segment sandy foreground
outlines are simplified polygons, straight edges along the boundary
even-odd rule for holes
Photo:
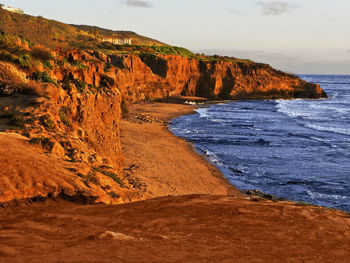
[[[318,262],[350,262],[350,216],[344,212],[289,202],[276,202],[256,197],[243,196],[229,184],[217,169],[193,151],[191,145],[171,135],[166,125],[170,118],[193,112],[193,107],[185,105],[156,103],[158,104],[138,104],[129,108],[130,112],[121,123],[123,149],[125,156],[125,174],[135,181],[148,200],[115,206],[107,205],[82,205],[61,200],[51,200],[0,209],[0,263],[15,262]]]

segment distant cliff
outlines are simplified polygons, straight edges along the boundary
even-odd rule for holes
[[[285,98],[316,98],[327,97],[319,85],[308,83],[293,75],[284,73],[276,70],[265,64],[260,64],[252,62],[220,61],[209,61],[194,59],[190,59],[178,56],[162,56],[142,55],[138,56],[132,55],[126,55],[124,56],[110,56],[111,63],[116,67],[114,75],[119,88],[122,92],[127,100],[134,101],[146,98],[153,99],[183,95],[192,96],[199,96],[211,99],[262,99]]]
[[[101,77],[108,85],[115,86],[120,90],[126,102],[134,102],[146,99],[159,99],[183,95],[188,96],[199,96],[211,99],[262,99],[285,98],[322,98],[327,96],[319,85],[306,82],[295,76],[273,69],[269,65],[251,62],[229,61],[208,61],[188,58],[180,56],[168,55],[157,56],[148,54],[140,55],[114,55],[108,56],[99,52],[83,52],[77,51],[62,51],[62,55],[73,61],[81,61],[87,68],[69,72],[56,71],[55,77],[61,82],[68,78],[78,78],[88,84],[97,86],[101,85]]]

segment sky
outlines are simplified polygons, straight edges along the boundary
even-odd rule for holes
[[[68,23],[93,25],[116,30],[129,30],[161,41],[172,45],[185,47],[197,53],[225,55],[249,59],[270,64],[276,68],[293,73],[304,74],[312,73],[325,74],[350,74],[350,0],[175,0],[35,0],[0,0],[5,5],[22,8],[27,14],[49,18]]]

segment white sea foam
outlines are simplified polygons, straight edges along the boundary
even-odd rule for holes
[[[280,112],[288,116],[293,118],[298,117],[307,117],[311,115],[310,110],[306,107],[300,103],[301,102],[297,100],[291,101],[277,100],[277,108],[278,112]]]
[[[312,124],[305,124],[305,127],[307,127],[315,130],[328,132],[340,134],[345,135],[350,135],[350,130],[348,129],[332,127],[326,127],[318,125]]]
[[[208,118],[209,116],[209,109],[207,108],[199,108],[195,110],[200,116],[200,118]]]
[[[332,195],[326,194],[315,192],[308,190],[307,193],[312,199],[335,199],[337,200],[342,199],[346,199],[347,197],[339,195]]]
[[[222,166],[223,164],[215,154],[208,150],[205,150],[204,152],[210,162],[216,165],[218,165]]]

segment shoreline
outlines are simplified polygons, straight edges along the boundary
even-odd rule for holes
[[[193,144],[181,138],[175,136],[169,129],[168,125],[171,120],[187,114],[192,114],[197,107],[192,105],[159,102],[155,103],[137,103],[129,106],[129,113],[121,120],[121,139],[122,147],[125,157],[125,166],[124,170],[131,166],[136,167],[128,176],[135,180],[139,180],[139,184],[144,186],[141,190],[144,194],[145,198],[157,197],[171,195],[206,194],[225,195],[240,195],[240,191],[234,187],[215,165],[211,164],[204,156],[195,151]],[[141,134],[146,137],[138,140],[135,139],[137,133]],[[163,158],[166,154],[170,158]],[[153,166],[158,166],[155,170]]]
[[[286,201],[279,201],[256,195],[244,195],[231,185],[221,172],[193,149],[192,144],[172,134],[168,129],[168,120],[182,114],[193,112],[195,106],[157,103],[155,104],[144,103],[131,106],[129,114],[121,123],[123,149],[126,155],[124,173],[132,180],[139,180],[140,191],[144,193],[144,200],[116,205],[84,205],[60,199],[47,200],[0,209],[0,262],[41,262],[56,263],[58,258],[61,262],[98,262],[102,263],[119,262],[130,263],[153,262],[171,263],[184,262],[201,262],[205,263],[218,262],[228,263],[235,262],[245,263],[258,262],[302,262],[317,263],[322,262],[347,263],[350,256],[350,215],[340,211]]]

